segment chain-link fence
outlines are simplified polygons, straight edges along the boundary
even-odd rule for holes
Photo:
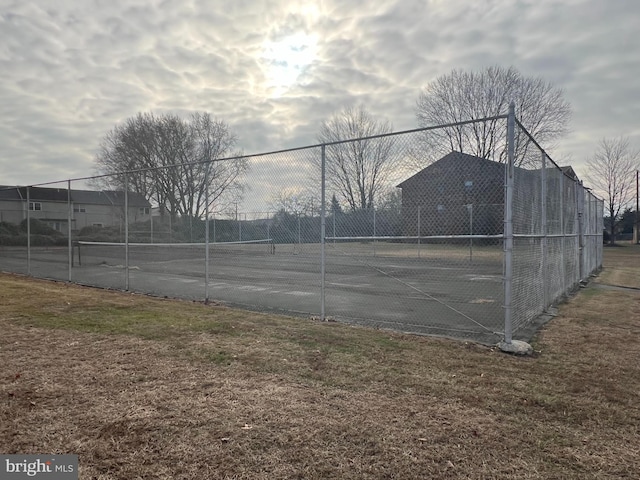
[[[558,167],[518,122],[519,133],[528,139],[527,150],[520,158],[519,166],[514,166],[513,197],[513,235],[512,278],[513,298],[511,315],[514,331],[524,327],[549,306],[577,288],[580,283],[602,267],[603,202],[584,187],[571,167]]]
[[[250,309],[310,316],[409,332],[450,336],[492,343],[525,333],[530,322],[602,265],[602,202],[585,189],[570,168],[559,168],[514,119],[507,130],[508,116],[258,155],[163,167],[27,187],[0,187],[0,258],[2,270],[102,287],[229,304]],[[496,159],[511,158],[511,163],[458,152],[434,150],[431,133],[438,132],[438,138],[489,122],[499,123],[506,134],[501,146],[496,146]],[[233,185],[222,178],[234,171]]]

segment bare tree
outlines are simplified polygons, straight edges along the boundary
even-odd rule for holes
[[[314,206],[314,196],[303,189],[294,187],[290,188],[284,188],[280,190],[272,195],[269,203],[271,208],[278,211],[282,211],[297,216],[306,215],[313,216],[314,212],[314,207],[320,208],[317,202]]]
[[[640,164],[640,151],[631,149],[628,138],[620,137],[612,139],[602,138],[595,153],[587,163],[588,169],[587,177],[596,192],[603,196],[608,213],[609,230],[611,234],[610,239],[610,244],[614,244],[616,227],[621,219],[621,212],[632,203],[635,191],[634,184],[636,170]]]
[[[365,138],[393,132],[389,122],[377,120],[361,106],[358,107],[348,107],[337,113],[322,124],[318,138],[319,142],[326,144],[326,173],[327,185],[347,204],[351,211],[372,208],[376,197],[383,187],[389,176],[392,165],[392,153],[394,141],[391,137]]]
[[[553,148],[553,142],[567,132],[567,125],[571,115],[570,105],[564,98],[564,92],[540,77],[525,77],[513,67],[507,68],[493,66],[477,72],[455,70],[434,80],[423,89],[417,100],[416,113],[419,124],[424,127],[488,118],[506,114],[511,101],[515,102],[517,118],[538,142],[549,148]],[[506,122],[502,119],[454,126],[428,131],[425,135],[425,143],[421,157],[439,155],[455,150],[491,160],[504,161],[506,157]],[[530,140],[520,129],[516,129],[516,165],[526,164],[529,157]]]
[[[194,113],[186,120],[171,114],[156,116],[151,113],[139,113],[107,133],[100,146],[96,159],[98,172],[105,176],[98,185],[121,189],[125,186],[123,172],[127,172],[128,188],[141,194],[158,205],[162,211],[167,210],[173,218],[178,215],[200,217],[215,204],[217,210],[222,210],[229,204],[237,201],[243,190],[242,181],[248,165],[246,159],[239,158],[242,153],[234,150],[237,139],[225,122],[214,119],[207,113]]]

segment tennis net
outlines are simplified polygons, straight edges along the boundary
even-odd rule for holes
[[[73,243],[73,262],[74,266],[106,265],[123,263],[127,255],[138,262],[151,263],[158,263],[176,260],[205,260],[207,246],[210,258],[242,256],[261,256],[275,254],[275,246],[272,239],[261,239],[260,240],[199,243],[128,243],[110,242],[78,241]]]

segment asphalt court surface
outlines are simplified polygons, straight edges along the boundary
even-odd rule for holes
[[[441,247],[365,245],[333,245],[328,243],[325,250],[325,315],[339,321],[407,332],[466,338],[486,343],[497,343],[503,326],[502,251],[500,247],[467,249],[458,247],[448,250]],[[318,317],[321,311],[321,266],[319,245],[277,245],[273,254],[265,246],[246,252],[210,252],[208,296],[211,301],[258,311],[284,313],[308,317]],[[203,257],[184,258],[184,254],[169,249],[153,252],[132,248],[129,255],[129,290],[161,296],[184,298],[202,301],[205,297],[205,266]],[[111,249],[109,253],[83,252],[81,267],[75,257],[71,275],[72,282],[108,288],[125,289],[125,274],[123,249]],[[68,281],[68,249],[64,247],[31,249],[31,275]],[[4,247],[0,251],[0,270],[26,273],[26,248]]]

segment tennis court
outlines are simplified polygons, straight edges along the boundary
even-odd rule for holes
[[[258,154],[239,158],[209,159],[196,165],[180,164],[122,172],[99,179],[109,189],[98,192],[74,188],[81,179],[11,190],[16,207],[5,245],[27,244],[31,247],[0,247],[0,269],[88,285],[200,301],[210,301],[243,308],[335,320],[407,332],[450,336],[494,344],[514,338],[529,340],[538,317],[601,268],[603,202],[586,189],[573,170],[559,167],[515,118],[513,109],[503,118],[506,144],[499,146],[494,160],[455,151],[433,152],[424,141],[430,132],[446,132],[450,125]],[[341,170],[347,158],[361,147],[367,148],[355,156],[371,163],[375,152],[384,153],[384,174],[355,197],[342,190],[341,176],[360,178],[363,169]],[[248,189],[241,198],[226,191],[219,175],[230,165],[247,167],[241,186]],[[190,178],[200,194],[171,183],[161,192],[167,172],[172,179]],[[478,119],[458,125],[467,128],[492,119]],[[146,197],[134,189],[154,185]]]
[[[325,315],[335,320],[409,332],[478,339],[490,343],[496,343],[502,326],[502,249],[500,245],[486,246],[434,245],[381,242],[326,243],[325,253]],[[207,294],[211,301],[261,311],[273,311],[311,317],[320,316],[322,298],[321,249],[319,244],[274,244],[270,242],[230,242],[226,244],[210,244],[208,269],[205,269],[205,247],[201,244],[156,245],[152,244],[130,244],[127,270],[125,245],[120,244],[87,243],[74,246],[73,266],[69,269],[69,249],[64,247],[31,248],[31,275],[68,281],[69,270],[72,281],[87,285],[202,301]],[[26,248],[3,247],[3,263],[10,262],[15,272],[26,268]]]

